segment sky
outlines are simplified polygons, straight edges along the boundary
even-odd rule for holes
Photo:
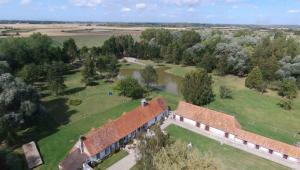
[[[163,22],[174,23],[178,22],[185,23],[202,23],[225,24],[248,24],[271,25],[275,24],[300,25],[300,0],[0,0],[0,20],[47,20],[54,21],[81,21],[116,22]]]

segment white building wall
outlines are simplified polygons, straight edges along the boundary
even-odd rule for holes
[[[211,127],[210,128],[210,132],[211,132],[216,135],[220,136],[224,136],[225,138],[225,132],[221,130]]]
[[[274,155],[282,158],[283,156],[284,155],[278,152],[274,151],[273,153]]]
[[[235,139],[235,136],[233,134],[229,134],[229,139],[235,140],[233,139]]]
[[[193,126],[196,126],[196,122],[187,118],[182,119],[184,120],[184,122]]]
[[[268,149],[264,147],[260,146],[259,150],[263,151],[264,152],[269,153],[269,149]]]
[[[201,129],[205,129],[205,125],[201,123],[200,122],[200,127]]]
[[[243,140],[236,138],[234,140],[236,143],[243,144]]]
[[[293,162],[297,162],[298,160],[296,158],[292,157],[288,157],[288,160]]]
[[[256,145],[250,142],[248,142],[247,145],[248,146],[251,148],[254,148],[254,150]]]

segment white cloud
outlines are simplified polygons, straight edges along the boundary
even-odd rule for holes
[[[130,12],[131,10],[131,8],[125,7],[124,6],[121,10],[121,12]]]
[[[182,5],[186,5],[190,6],[195,5],[201,2],[203,0],[165,0],[165,2],[170,3],[171,3],[181,6]]]
[[[291,9],[286,12],[288,13],[300,13],[300,10],[295,9]]]
[[[137,9],[144,9],[148,6],[144,3],[139,3],[135,5]]]
[[[7,3],[11,0],[0,0],[0,5],[3,4]]]
[[[187,11],[190,12],[194,12],[195,9],[192,7],[190,7],[190,9],[189,7]]]
[[[31,0],[21,0],[20,4],[21,2],[21,5],[27,5],[31,3],[33,1]]]
[[[103,0],[74,0],[72,1],[75,6],[84,7],[95,7],[103,3]]]

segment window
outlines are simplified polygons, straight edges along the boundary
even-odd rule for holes
[[[98,153],[96,156],[97,159],[100,159],[101,153]]]
[[[226,132],[225,135],[226,139],[227,138],[229,137],[229,133]]]
[[[260,149],[258,148],[261,146],[257,145],[255,147],[256,149]]]
[[[244,140],[243,143],[245,145],[247,145],[247,141]]]
[[[176,119],[176,115],[173,115],[173,119]]]
[[[283,157],[284,159],[288,159],[288,155],[284,154]]]
[[[269,153],[272,154],[273,154],[273,150],[269,149]]]
[[[109,154],[110,147],[109,149],[109,147],[105,149],[105,155]]]
[[[155,117],[155,123],[157,121],[157,117]]]
[[[183,123],[184,119],[183,117],[182,117],[180,117],[180,121],[182,121]]]
[[[206,132],[207,131],[209,131],[209,126],[207,124],[205,127]]]
[[[196,124],[196,127],[200,127],[200,123],[198,121]]]

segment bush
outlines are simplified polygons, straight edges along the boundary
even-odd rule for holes
[[[78,99],[71,99],[70,101],[69,99],[69,104],[73,106],[77,106],[81,104],[82,102],[82,100]]]
[[[219,90],[220,96],[222,99],[228,98],[232,98],[232,92],[228,87],[224,86],[220,86]]]
[[[283,97],[285,97],[289,99],[296,98],[298,94],[298,90],[296,82],[292,80],[283,80],[280,85],[278,92],[279,95]]]
[[[292,100],[288,99],[289,100],[283,100],[279,103],[278,104],[280,107],[286,110],[291,110],[292,108]]]
[[[121,95],[135,99],[143,97],[145,91],[142,87],[137,80],[131,77],[126,77],[118,82],[115,88],[117,89],[115,90],[119,90],[119,95]]]
[[[262,92],[264,90],[264,86],[263,77],[261,71],[259,67],[254,67],[252,71],[250,72],[245,81],[245,86],[251,89],[255,89]]]

